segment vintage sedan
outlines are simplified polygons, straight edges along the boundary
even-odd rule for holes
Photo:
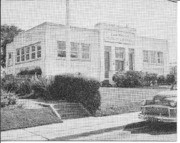
[[[139,114],[139,118],[149,121],[153,121],[168,122],[177,122],[177,90],[169,90],[171,91],[167,91],[161,92],[154,96],[155,97],[151,100],[144,100],[142,103],[141,109],[141,113]]]

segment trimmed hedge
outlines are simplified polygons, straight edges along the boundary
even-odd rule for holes
[[[40,67],[36,67],[35,69],[27,70],[29,69],[22,70],[16,75],[36,75],[34,74],[41,75],[42,73],[42,71]]]
[[[112,77],[114,78],[112,78],[115,83],[116,83],[117,87],[133,87],[131,88],[136,87],[142,86],[143,77],[142,72],[132,71],[128,71],[124,73],[117,73]]]
[[[46,99],[61,100],[65,100],[71,102],[77,102],[82,103],[85,108],[92,114],[95,114],[96,110],[99,108],[101,99],[99,91],[100,83],[97,81],[93,79],[89,79],[85,77],[69,74],[67,75],[57,75],[53,78],[46,79],[44,78],[40,78],[39,80],[35,80],[32,84],[32,88],[34,91],[34,93]]]

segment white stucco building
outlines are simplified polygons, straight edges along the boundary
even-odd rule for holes
[[[15,75],[22,70],[27,69],[31,69],[39,66],[42,70],[42,74],[47,76],[50,75],[54,75],[66,73],[80,73],[83,75],[95,78],[101,81],[107,79],[111,81],[113,75],[118,71],[126,71],[131,70],[156,73],[161,75],[165,75],[169,72],[168,49],[168,41],[165,39],[156,39],[145,37],[141,37],[136,34],[136,29],[131,28],[127,27],[122,27],[115,25],[111,25],[102,23],[96,24],[94,29],[90,29],[75,27],[70,27],[71,57],[70,62],[67,62],[67,58],[66,37],[66,27],[63,25],[44,22],[44,23],[24,32],[23,32],[16,36],[13,42],[7,46],[6,74],[11,74]]]

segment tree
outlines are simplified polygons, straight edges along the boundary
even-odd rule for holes
[[[11,43],[12,42],[13,42],[14,37],[20,32],[22,32],[22,30],[15,26],[3,25],[1,25],[1,66],[3,67],[7,66],[5,65],[6,63],[6,50],[7,44]]]

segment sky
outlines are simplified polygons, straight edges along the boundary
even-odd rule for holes
[[[137,36],[143,36],[150,37],[160,39],[167,39],[169,43],[169,56],[170,62],[176,61],[177,55],[177,44],[176,46],[177,38],[176,17],[177,15],[177,4],[166,0],[70,0],[70,4],[71,20],[70,22],[72,26],[84,27],[89,28],[94,28],[94,25],[101,22],[106,23],[114,24],[122,26],[128,26],[137,30]],[[15,25],[24,30],[26,30],[38,25],[44,22],[50,22],[62,24],[65,24],[65,0],[1,0],[1,24]]]

